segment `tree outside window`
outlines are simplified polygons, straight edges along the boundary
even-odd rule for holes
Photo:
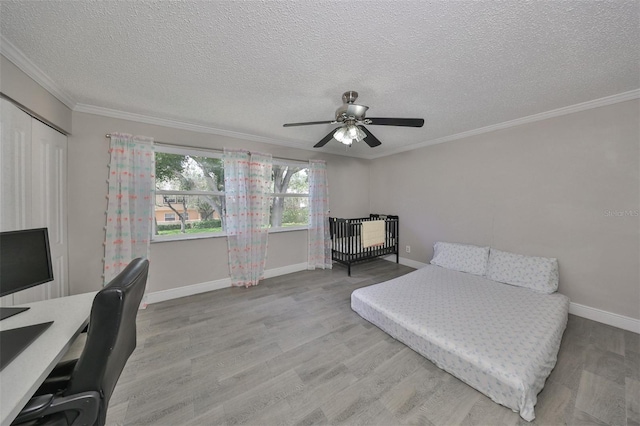
[[[224,232],[224,164],[221,153],[182,149],[178,147],[156,147],[156,195],[155,236],[177,236],[189,234],[220,233]],[[308,170],[306,164],[274,160],[272,176],[271,212],[270,223],[272,229],[306,226],[308,219]],[[165,219],[167,215],[173,215],[174,221]]]

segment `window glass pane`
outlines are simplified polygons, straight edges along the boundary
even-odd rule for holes
[[[175,193],[164,195],[160,193],[156,195],[155,218],[155,236],[161,236],[224,232],[224,162],[221,155],[193,149],[182,149],[178,147],[158,147],[155,154],[156,162],[156,188],[158,192],[171,191]],[[273,195],[270,199],[270,226],[274,228],[301,226],[306,226],[308,221],[308,197],[302,196],[275,197],[275,194],[309,194],[308,169],[304,163],[286,162],[279,161],[274,164],[270,189]],[[203,191],[218,193],[209,195],[188,195],[189,191]]]
[[[223,163],[222,159],[202,156],[184,155],[156,152],[155,156],[156,166],[156,189],[161,190],[192,190],[215,191],[224,192],[224,180]]]
[[[222,214],[224,207],[224,196],[210,195],[156,195],[155,210],[155,230],[157,236],[206,233],[215,233],[223,231],[223,221]]]
[[[308,201],[309,201],[308,197],[273,197],[271,211],[271,227],[282,227],[303,226],[307,226],[308,222]]]
[[[271,189],[273,193],[293,193],[308,194],[309,189],[307,168],[300,165],[274,165],[272,167],[272,184]]]

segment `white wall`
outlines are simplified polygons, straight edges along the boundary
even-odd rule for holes
[[[154,137],[157,141],[217,149],[225,147],[235,147],[271,153],[275,157],[305,160],[315,158],[326,159],[328,168],[331,211],[332,215],[343,217],[357,217],[368,214],[369,196],[369,161],[325,154],[319,152],[284,147],[139,123],[89,114],[73,112],[73,133],[69,138],[69,209],[70,285],[71,295],[99,289],[101,284],[104,233],[109,153],[109,140],[104,137],[106,133],[123,132]],[[228,277],[227,239],[218,237],[196,240],[152,243],[150,253],[151,266],[147,292],[153,292],[216,280]],[[269,234],[267,270],[307,262],[307,234],[305,230]]]
[[[640,318],[640,222],[639,216],[607,216],[607,211],[638,211],[640,207],[640,157],[639,100],[634,100],[523,125],[374,160],[371,167],[371,210],[399,214],[401,223],[400,234],[401,248],[411,245],[411,254],[401,253],[405,257],[425,263],[431,259],[434,241],[447,241],[486,245],[523,254],[558,258],[560,267],[560,291],[570,297],[572,302],[634,318]]]

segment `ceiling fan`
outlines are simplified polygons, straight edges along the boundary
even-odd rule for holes
[[[283,127],[288,127],[321,124],[342,124],[337,130],[334,129],[315,145],[314,148],[320,148],[327,144],[331,139],[335,139],[347,146],[351,146],[355,142],[363,141],[372,148],[381,145],[381,142],[364,127],[364,125],[379,125],[413,127],[422,127],[424,124],[424,119],[412,118],[365,118],[366,111],[370,108],[368,106],[360,105],[354,103],[358,97],[358,93],[354,91],[347,91],[342,95],[343,105],[338,108],[335,113],[335,120],[310,122],[292,123],[283,124]]]

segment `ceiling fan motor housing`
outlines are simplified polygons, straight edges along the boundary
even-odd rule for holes
[[[364,119],[366,112],[369,108],[368,106],[359,105],[355,104],[344,104],[336,110],[336,121],[340,122],[349,121],[360,121]]]
[[[355,91],[347,91],[342,94],[343,105],[338,108],[335,113],[337,122],[360,121],[364,118],[369,107],[353,103],[358,99],[358,93]]]

